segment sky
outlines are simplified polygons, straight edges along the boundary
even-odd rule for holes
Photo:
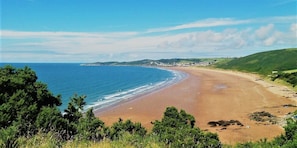
[[[0,21],[1,28],[0,57],[0,62],[51,63],[80,63],[114,61],[129,61],[145,59],[182,58],[240,57],[259,52],[277,49],[297,47],[297,0],[171,0],[47,0],[1,0]]]

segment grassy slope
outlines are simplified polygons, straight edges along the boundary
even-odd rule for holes
[[[216,67],[221,68],[227,69],[231,69],[249,72],[254,72],[262,75],[266,75],[271,74],[271,72],[275,70],[280,71],[295,69],[297,68],[297,48],[293,48],[289,49],[286,49],[276,50],[258,53],[250,55],[245,57],[239,58],[237,58],[228,62],[222,63],[217,64]]]

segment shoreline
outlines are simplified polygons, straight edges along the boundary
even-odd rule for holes
[[[96,115],[96,113],[111,109],[117,106],[126,102],[129,102],[141,97],[152,94],[167,88],[180,82],[181,81],[182,81],[188,77],[188,74],[184,72],[170,69],[157,67],[157,69],[163,70],[172,73],[172,75],[175,75],[170,79],[172,80],[163,81],[158,83],[154,86],[151,88],[145,90],[138,93],[136,93],[131,96],[126,96],[126,98],[120,99],[110,100],[110,102],[105,103],[97,105],[96,104],[96,103],[88,108],[93,107],[93,111]]]
[[[240,142],[256,141],[265,138],[271,139],[279,135],[285,131],[278,125],[266,123],[259,123],[249,119],[249,114],[258,111],[267,111],[279,117],[285,116],[288,113],[296,110],[296,108],[290,107],[283,107],[284,104],[292,104],[297,103],[277,93],[275,94],[268,90],[268,88],[256,82],[257,77],[252,76],[248,77],[244,74],[235,72],[202,68],[186,67],[170,68],[170,69],[177,70],[188,73],[188,77],[182,81],[157,91],[145,95],[126,102],[120,103],[110,108],[95,113],[95,115],[108,125],[118,121],[119,117],[125,120],[130,119],[134,122],[141,122],[143,126],[150,130],[152,127],[151,121],[161,120],[163,113],[168,106],[174,106],[179,109],[183,109],[194,116],[196,120],[196,126],[203,130],[217,133],[221,141],[225,144],[232,144]],[[221,127],[210,127],[207,123],[211,121],[217,121],[219,120],[239,120],[244,126],[240,127],[235,125],[229,126],[225,129]]]

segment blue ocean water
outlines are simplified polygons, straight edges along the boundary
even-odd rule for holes
[[[60,108],[62,111],[66,108],[70,98],[75,94],[88,96],[85,100],[87,103],[85,109],[92,107],[95,109],[106,107],[111,104],[126,99],[161,88],[165,86],[180,80],[183,78],[183,74],[178,72],[155,68],[131,66],[80,66],[80,64],[66,63],[68,64],[56,63],[13,63],[12,65],[19,68],[23,68],[24,66],[28,66],[36,72],[39,81],[41,81],[47,84],[49,89],[54,95],[61,94],[62,96],[62,105]],[[6,65],[2,62],[0,66]]]

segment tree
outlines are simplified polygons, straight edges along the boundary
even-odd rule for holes
[[[198,128],[194,127],[195,123],[195,119],[192,115],[188,114],[183,110],[182,109],[179,113],[178,110],[174,107],[168,107],[164,113],[164,115],[161,121],[156,120],[156,121],[152,123],[154,124],[153,129],[152,128],[153,133],[159,136],[160,140],[173,147],[221,147],[221,144],[218,138],[217,134],[208,133],[204,133]]]
[[[74,96],[70,98],[70,103],[69,101],[67,109],[63,110],[65,111],[64,117],[71,123],[78,123],[80,117],[81,119],[82,115],[81,111],[82,111],[85,104],[86,104],[84,100],[87,97],[83,95],[82,96],[78,96],[76,93]]]
[[[77,137],[80,139],[95,140],[99,140],[103,139],[104,134],[103,133],[105,127],[104,126],[104,122],[103,122],[97,118],[95,116],[91,107],[87,112],[86,112],[84,117],[79,119],[79,124],[77,125],[78,135]]]
[[[83,100],[87,97],[83,95],[79,97],[76,93],[74,96],[70,98],[70,103],[69,101],[68,106],[65,110],[64,118],[67,120],[67,126],[66,131],[67,129],[67,136],[68,134],[71,139],[71,137],[75,137],[75,136],[80,139],[95,140],[100,140],[102,139],[104,134],[101,132],[105,129],[104,124],[101,120],[97,119],[94,114],[92,108],[88,109],[86,113],[83,113],[84,105],[87,103]]]
[[[43,107],[53,107],[61,105],[61,101],[60,96],[55,96],[47,89],[47,85],[37,81],[37,77],[35,72],[28,67],[17,69],[10,66],[0,67],[0,127],[5,128],[13,125],[19,128],[19,134],[27,134],[29,130],[30,132],[34,132],[35,128],[35,122],[38,115]]]

